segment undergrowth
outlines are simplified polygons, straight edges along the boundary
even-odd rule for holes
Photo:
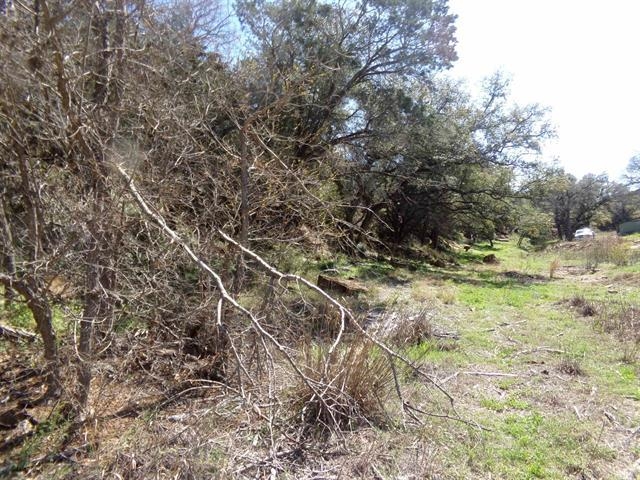
[[[301,369],[311,384],[321,392],[312,391],[306,382],[299,381],[290,394],[294,407],[294,421],[302,422],[307,431],[326,433],[336,430],[350,430],[363,425],[380,427],[390,424],[390,418],[386,410],[386,402],[393,391],[394,377],[389,358],[374,344],[366,340],[357,340],[347,347],[338,349],[330,354],[325,347],[310,345],[303,350]]]

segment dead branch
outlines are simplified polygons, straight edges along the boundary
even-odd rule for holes
[[[463,371],[465,372],[460,372],[467,375],[484,376],[495,377],[512,377],[516,378],[521,376],[517,374],[502,373],[500,372],[489,372],[469,371]]]
[[[149,217],[157,226],[186,252],[196,265],[214,279],[219,290],[221,298],[227,302],[249,319],[261,336],[268,339],[271,344],[281,353],[287,362],[294,370],[312,392],[320,398],[322,398],[321,394],[312,383],[312,382],[301,370],[282,344],[274,337],[266,331],[258,319],[247,309],[238,303],[228,292],[223,283],[221,276],[217,273],[193,251],[186,241],[181,238],[178,234],[169,227],[163,217],[152,210],[138,191],[132,179],[121,165],[115,164],[113,165],[126,182],[126,186],[143,213]]]
[[[302,380],[316,398],[331,412],[331,408],[325,403],[324,392],[329,386],[326,376],[329,371],[332,354],[342,340],[347,319],[351,322],[360,333],[388,355],[392,363],[395,358],[410,368],[416,375],[425,379],[447,397],[452,407],[454,402],[453,397],[437,382],[407,358],[373,336],[368,332],[356,321],[350,310],[318,286],[298,275],[282,273],[271,265],[255,252],[242,245],[218,228],[218,234],[227,242],[255,261],[269,276],[276,279],[280,282],[294,282],[316,292],[337,309],[340,314],[340,329],[330,348],[326,357],[324,368],[325,376],[319,381],[314,381],[305,374],[280,342],[266,330],[256,316],[238,302],[226,289],[221,276],[196,254],[186,241],[167,225],[163,217],[151,208],[139,192],[132,178],[124,169],[122,165],[114,163],[114,167],[121,177],[125,180],[128,191],[133,196],[141,211],[155,223],[168,237],[182,248],[198,267],[214,279],[219,290],[221,300],[229,303],[235,309],[248,318],[261,337],[267,339],[281,354],[294,371]],[[220,322],[220,307],[222,303],[218,303],[218,322]]]
[[[532,354],[530,353],[544,352],[562,354],[563,354],[567,353],[563,350],[545,347],[538,347],[536,348],[520,351],[515,353],[514,356]]]
[[[275,276],[279,281],[290,280],[300,283],[317,292],[340,310],[342,323],[340,332],[337,337],[329,352],[333,351],[335,347],[340,340],[344,325],[344,317],[354,320],[352,323],[360,333],[391,357],[397,359],[412,369],[415,374],[427,380],[446,396],[453,406],[453,397],[436,382],[435,380],[425,373],[410,360],[401,354],[395,351],[369,333],[354,319],[353,315],[349,310],[319,287],[307,280],[295,274],[287,274],[280,272],[269,264],[256,253],[244,247],[220,230],[217,232],[227,241],[243,251],[246,254],[252,258],[268,272],[268,274]]]
[[[35,341],[37,339],[37,335],[27,331],[2,324],[0,324],[0,336],[16,341],[17,340],[25,340],[29,342]]]

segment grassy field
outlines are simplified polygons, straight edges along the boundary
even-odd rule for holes
[[[622,246],[612,237],[593,243],[563,243],[542,252],[521,251],[511,242],[477,246],[464,254],[462,267],[443,269],[428,275],[415,275],[402,292],[397,288],[384,294],[394,296],[396,304],[413,305],[419,303],[434,310],[433,322],[439,330],[457,332],[456,348],[440,349],[432,344],[416,346],[421,360],[431,365],[435,376],[454,398],[457,416],[477,422],[480,428],[441,419],[424,427],[422,434],[434,451],[429,474],[434,478],[635,478],[640,472],[632,466],[640,456],[640,382],[639,378],[640,334],[640,268],[634,257],[638,239],[627,239]],[[480,260],[490,253],[495,255],[499,263],[487,265]],[[614,248],[613,258],[606,258],[605,251]],[[389,471],[389,479],[402,474]]]
[[[92,449],[70,462],[38,462],[68,425],[49,410],[45,427],[18,448],[4,450],[5,465],[33,465],[21,471],[26,478],[151,478],[198,478],[292,478],[451,479],[640,479],[640,314],[640,236],[619,240],[614,237],[599,238],[597,242],[555,244],[540,252],[518,249],[514,241],[480,244],[460,254],[459,263],[441,269],[417,263],[399,267],[385,261],[330,265],[345,276],[358,278],[370,291],[356,301],[359,308],[387,312],[374,317],[372,331],[386,329],[393,323],[414,324],[397,344],[404,354],[422,366],[445,393],[407,368],[399,368],[403,400],[412,407],[403,411],[393,397],[392,381],[382,382],[375,389],[391,388],[383,410],[387,421],[349,427],[341,433],[307,438],[289,425],[297,391],[294,384],[288,385],[283,373],[282,388],[270,401],[239,400],[220,386],[209,386],[206,395],[177,402],[155,403],[136,417],[108,415],[126,404],[122,395],[145,397],[153,388],[141,389],[135,374],[108,381],[108,375],[96,382],[96,421],[86,428],[85,437],[92,439]],[[5,320],[29,328],[29,319],[4,311]],[[379,351],[366,354],[369,369],[379,369]],[[496,263],[483,263],[488,254],[496,255]],[[13,348],[2,344],[5,355]]]

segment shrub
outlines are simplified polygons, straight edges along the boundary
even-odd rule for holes
[[[577,295],[571,298],[569,302],[572,307],[576,308],[579,313],[583,316],[595,316],[598,312],[598,306],[594,302],[587,300],[581,295]]]
[[[623,240],[617,237],[604,237],[592,241],[583,251],[587,268],[595,268],[601,263],[611,263],[617,266],[625,266],[638,260],[636,255],[631,254],[633,253],[628,247]]]

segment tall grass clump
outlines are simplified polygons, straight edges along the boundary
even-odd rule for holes
[[[389,358],[371,342],[365,339],[357,339],[350,345],[346,345],[329,354],[326,348],[313,345],[304,350],[300,365],[303,373],[316,388],[316,392],[311,391],[308,385],[300,380],[291,392],[297,419],[301,420],[305,429],[318,432],[347,431],[365,425],[383,426],[389,423],[389,417],[385,408],[385,404],[394,390],[394,377]]]
[[[432,318],[435,312],[425,309],[416,312],[404,311],[401,310],[387,313],[383,318],[381,322],[383,326],[381,333],[387,343],[399,347],[414,346],[433,338],[434,334],[434,328],[432,322]]]
[[[559,259],[556,258],[550,262],[549,269],[549,278],[552,279],[554,278],[557,271],[561,265]]]

